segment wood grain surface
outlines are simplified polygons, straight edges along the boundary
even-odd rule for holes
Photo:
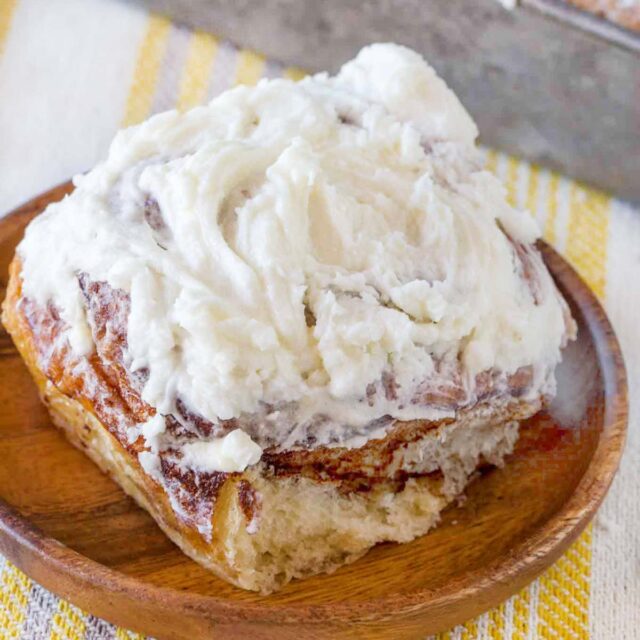
[[[524,423],[518,446],[504,468],[487,471],[470,485],[464,502],[444,512],[442,524],[430,534],[407,545],[380,544],[361,560],[332,574],[293,583],[268,598],[238,589],[218,579],[182,554],[160,531],[154,521],[53,428],[25,368],[4,329],[0,337],[0,551],[42,585],[84,609],[117,624],[164,639],[231,638],[419,638],[460,623],[499,603],[527,584],[560,556],[591,519],[612,481],[623,449],[627,417],[625,368],[617,341],[599,302],[565,261],[548,246],[541,245],[547,264],[569,302],[579,326],[579,338],[567,350],[558,371],[558,398],[547,410]],[[31,201],[0,222],[0,283],[3,296],[9,261],[28,221],[48,204],[72,190],[66,183]]]

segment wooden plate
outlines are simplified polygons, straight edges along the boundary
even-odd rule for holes
[[[124,626],[165,639],[226,638],[420,638],[469,619],[518,591],[558,558],[591,519],[612,481],[623,449],[627,414],[626,382],[622,356],[610,324],[595,297],[561,257],[543,244],[545,259],[570,304],[579,326],[579,339],[568,348],[558,371],[558,401],[525,425],[517,448],[504,468],[488,472],[469,486],[466,503],[445,512],[441,526],[425,537],[405,545],[380,545],[359,561],[334,573],[291,584],[269,598],[237,589],[214,577],[175,548],[146,514],[80,452],[74,449],[52,426],[26,370],[5,331],[0,339],[0,550],[36,581],[82,608]],[[47,205],[72,189],[67,183],[35,199],[0,222],[0,266],[4,290],[7,266],[27,222]]]

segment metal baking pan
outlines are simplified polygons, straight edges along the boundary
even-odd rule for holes
[[[507,10],[494,0],[140,0],[151,8],[189,26],[208,30],[240,45],[256,49],[270,57],[311,70],[335,70],[362,46],[375,41],[396,41],[420,51],[453,88],[479,124],[483,142],[610,191],[623,198],[640,201],[640,35],[572,7],[561,0],[522,0],[514,10]]]

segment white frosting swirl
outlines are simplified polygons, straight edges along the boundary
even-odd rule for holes
[[[530,244],[538,234],[532,218],[507,204],[503,187],[490,173],[477,169],[474,146],[477,128],[456,97],[416,53],[391,44],[367,47],[334,78],[321,75],[301,81],[273,80],[228,91],[207,105],[185,113],[167,112],[117,134],[106,161],[75,181],[76,192],[33,221],[20,247],[25,294],[43,304],[52,299],[69,325],[68,337],[78,354],[92,350],[93,343],[77,281],[79,271],[129,293],[132,305],[128,322],[128,367],[150,371],[142,397],[161,413],[172,412],[177,396],[194,412],[212,421],[256,413],[268,406],[272,417],[285,406],[287,419],[302,426],[321,413],[332,436],[343,427],[363,425],[382,416],[405,419],[443,415],[428,405],[412,402],[418,385],[448,373],[461,362],[470,392],[476,374],[489,369],[509,373],[535,363],[542,386],[559,357],[565,330],[562,303],[541,261],[536,261],[537,301],[523,281],[512,241]],[[393,376],[396,398],[367,394],[386,375]],[[225,469],[239,470],[256,459],[254,451],[234,465],[230,447],[224,450]]]

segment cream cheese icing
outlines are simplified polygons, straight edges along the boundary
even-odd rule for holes
[[[454,411],[416,400],[417,390],[460,371],[468,397],[473,398],[476,375],[492,369],[506,375],[534,364],[533,394],[550,391],[566,332],[565,306],[538,254],[530,254],[536,293],[527,288],[515,245],[530,245],[539,234],[531,216],[508,205],[503,187],[493,175],[480,168],[475,148],[476,126],[453,93],[417,53],[392,44],[367,46],[333,78],[323,73],[296,83],[282,78],[228,91],[208,104],[185,113],[166,112],[117,134],[106,160],[89,173],[75,178],[76,191],[33,221],[20,245],[24,294],[42,304],[53,301],[68,327],[65,336],[76,354],[90,354],[94,344],[78,282],[81,273],[130,294],[126,355],[128,370],[149,372],[141,396],[162,415],[174,412],[177,397],[196,414],[211,422],[258,414],[266,440],[294,447],[312,431],[315,445],[358,446],[385,433],[385,427],[364,429],[382,419],[435,419]],[[239,471],[258,461],[264,441],[237,430],[221,438],[192,443],[183,456],[183,464],[201,470]],[[157,421],[140,427],[149,449],[144,463],[151,468],[164,427]],[[393,394],[378,392],[388,378],[393,380]]]

